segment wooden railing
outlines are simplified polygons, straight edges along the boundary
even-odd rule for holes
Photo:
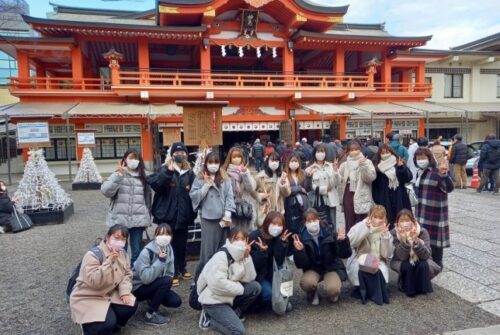
[[[420,83],[382,83],[378,82],[370,83],[368,75],[348,75],[272,74],[215,73],[167,72],[134,71],[118,71],[114,78],[85,78],[78,80],[68,77],[63,78],[55,77],[10,78],[10,89],[16,91],[72,91],[76,90],[83,91],[111,91],[121,89],[174,89],[234,89],[241,90],[266,89],[306,91],[311,90],[338,90],[363,89],[371,91],[393,93],[431,93],[431,85]]]

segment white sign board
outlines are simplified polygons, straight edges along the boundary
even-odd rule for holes
[[[21,144],[46,143],[50,142],[49,133],[49,127],[47,122],[35,122],[31,123],[17,123],[17,131],[18,143]]]
[[[95,134],[93,133],[86,133],[82,132],[77,134],[78,136],[78,145],[95,145]]]

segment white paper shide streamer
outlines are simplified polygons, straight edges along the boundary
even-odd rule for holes
[[[24,170],[24,174],[15,193],[14,197],[19,198],[19,206],[26,210],[61,210],[68,206],[72,201],[68,194],[61,188],[55,175],[49,168],[43,154],[43,149],[32,149],[28,152],[29,157]]]
[[[80,162],[80,166],[77,173],[73,183],[102,183],[103,180],[98,170],[93,157],[92,152],[89,148],[84,148],[82,158]]]

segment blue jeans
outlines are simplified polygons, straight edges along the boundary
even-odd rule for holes
[[[261,172],[260,171],[263,167],[263,158],[259,157],[255,157],[255,167],[257,172]]]
[[[138,258],[143,246],[142,247],[143,234],[145,227],[136,227],[134,228],[130,228],[129,231],[129,241],[131,249],[131,265],[132,267],[134,263],[137,258]]]
[[[260,300],[261,304],[266,305],[271,305],[272,301],[272,282],[268,280],[264,279],[262,280],[258,280],[261,285],[262,289],[261,288]]]

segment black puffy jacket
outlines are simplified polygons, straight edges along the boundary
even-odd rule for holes
[[[332,229],[322,227],[319,237],[319,248],[304,226],[300,235],[300,239],[304,246],[303,250],[299,251],[294,248],[294,259],[296,266],[304,271],[312,270],[322,275],[328,272],[336,272],[342,281],[347,280],[347,273],[344,265],[341,259],[345,259],[351,257],[352,251],[348,236],[343,240],[337,240],[333,234]]]
[[[2,192],[0,194],[0,226],[6,226],[10,224],[10,219],[12,215],[14,208],[14,204],[6,193]]]
[[[191,199],[189,195],[195,176],[193,171],[189,170],[181,175],[177,170],[171,171],[164,166],[162,166],[159,172],[148,177],[148,183],[155,192],[152,208],[152,213],[154,218],[153,223],[169,223],[174,230],[187,229],[188,225],[192,224],[197,214],[194,212]]]
[[[282,241],[280,237],[265,239],[259,229],[254,231],[249,234],[249,242],[258,241],[259,237],[269,248],[263,251],[259,248],[255,242],[252,246],[251,255],[258,278],[260,277],[272,281],[273,273],[273,259],[276,259],[277,266],[281,267],[285,260],[287,254],[289,242],[288,241]]]
[[[450,160],[450,163],[453,164],[465,165],[467,163],[468,157],[468,146],[465,144],[461,142],[457,142],[451,148],[452,152]]]
[[[484,143],[481,148],[480,155],[480,164],[483,169],[492,169],[490,170],[500,169],[500,140],[489,140]]]

